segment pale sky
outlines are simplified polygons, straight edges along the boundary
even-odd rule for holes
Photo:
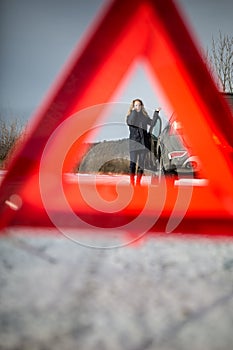
[[[0,100],[0,116],[7,118],[16,117],[24,121],[29,120],[44,98],[46,94],[70,56],[73,50],[102,8],[109,1],[95,0],[0,0],[0,38],[1,42],[0,59],[0,77],[1,81]],[[217,37],[219,32],[232,36],[233,32],[233,0],[176,0],[182,12],[186,15],[185,19],[203,51],[211,47],[212,37]],[[136,97],[140,97],[149,110],[161,104],[157,100],[142,66],[136,68],[135,74],[125,89],[117,102],[128,104]]]

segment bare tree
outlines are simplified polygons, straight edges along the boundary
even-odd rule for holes
[[[210,72],[211,73],[219,88],[221,90],[224,92],[233,92],[233,38],[228,35],[224,34],[224,36],[219,30],[219,37],[216,39],[212,37],[212,44],[211,51],[207,50],[206,58]]]

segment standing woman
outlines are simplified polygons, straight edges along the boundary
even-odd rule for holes
[[[147,136],[147,127],[152,125],[153,121],[149,116],[144,107],[143,102],[139,99],[134,99],[131,104],[126,118],[126,121],[129,127],[129,140],[130,162],[130,183],[135,186],[136,165],[137,167],[137,175],[136,184],[140,185],[141,180],[144,170],[145,157],[148,150],[146,149],[148,137]]]

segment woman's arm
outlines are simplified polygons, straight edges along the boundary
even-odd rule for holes
[[[131,110],[133,111],[128,115],[127,120],[127,124],[130,126],[140,126],[138,125],[138,121],[137,112],[135,110]]]

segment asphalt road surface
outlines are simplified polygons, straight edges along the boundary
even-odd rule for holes
[[[163,236],[146,236],[141,242],[113,249],[91,248],[73,241],[52,229],[39,229],[11,228],[2,232],[0,240],[0,349],[23,350],[109,350],[188,350],[233,350],[233,239],[186,238],[171,235]],[[108,238],[99,236],[92,239],[97,241]]]

